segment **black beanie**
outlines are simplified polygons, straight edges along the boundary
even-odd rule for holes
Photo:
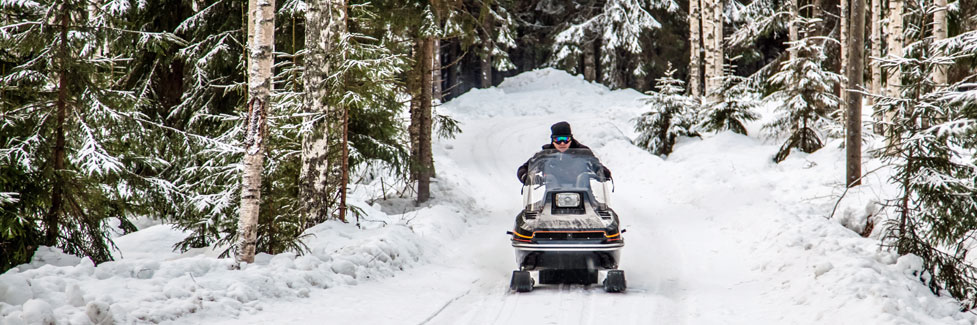
[[[569,123],[565,121],[560,122],[556,123],[551,126],[551,137],[560,136],[572,136],[571,129]]]

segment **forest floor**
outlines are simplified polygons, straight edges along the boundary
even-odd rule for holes
[[[227,263],[210,252],[175,254],[163,250],[183,233],[158,226],[117,239],[129,258],[95,268],[55,253],[40,254],[39,261],[0,276],[9,293],[19,279],[44,289],[0,304],[0,315],[12,320],[45,314],[44,303],[56,319],[80,322],[93,302],[103,302],[121,323],[158,322],[224,324],[509,324],[513,323],[588,324],[975,324],[975,315],[959,312],[955,300],[934,295],[913,275],[921,268],[917,257],[899,257],[878,248],[880,226],[866,239],[843,225],[863,222],[888,192],[884,169],[874,174],[840,206],[834,218],[828,218],[843,189],[844,151],[835,139],[813,154],[795,153],[778,165],[770,160],[781,143],[761,137],[762,120],[749,124],[750,136],[724,132],[679,141],[673,154],[664,160],[632,145],[632,119],[647,110],[635,90],[611,90],[557,70],[543,69],[511,77],[495,88],[474,90],[436,109],[459,120],[464,131],[455,138],[435,141],[436,176],[432,202],[419,209],[409,209],[407,199],[384,200],[366,208],[365,230],[337,222],[310,229],[312,254],[265,256],[241,271],[224,270]],[[527,294],[508,290],[509,278],[516,265],[508,235],[522,201],[514,170],[548,141],[550,124],[568,120],[576,138],[592,149],[613,173],[616,187],[610,202],[627,230],[620,268],[625,270],[629,289],[624,293],[605,293],[600,285],[542,285]],[[876,169],[881,163],[866,158],[864,171]],[[127,298],[131,288],[156,291]],[[60,266],[42,266],[43,260],[65,260]],[[105,281],[123,277],[125,286]],[[140,277],[141,264],[153,272]],[[763,110],[764,120],[772,117],[769,106]],[[60,285],[49,277],[61,275]]]

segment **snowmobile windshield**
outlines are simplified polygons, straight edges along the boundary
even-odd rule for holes
[[[527,185],[529,190],[523,192],[527,210],[535,211],[554,198],[554,193],[573,192],[584,194],[581,199],[587,201],[596,209],[601,210],[606,208],[608,196],[607,181],[603,172],[603,166],[589,149],[569,149],[563,152],[554,149],[541,151],[529,161]]]

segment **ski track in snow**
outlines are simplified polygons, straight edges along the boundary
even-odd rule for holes
[[[681,139],[672,155],[664,160],[633,146],[628,140],[634,136],[630,119],[645,111],[635,90],[611,90],[556,70],[543,69],[508,78],[498,87],[472,91],[437,108],[461,121],[463,132],[455,139],[435,140],[434,149],[437,175],[430,209],[418,210],[409,232],[422,239],[397,258],[403,271],[392,271],[368,262],[355,265],[346,283],[329,282],[293,297],[279,292],[268,295],[255,294],[236,314],[226,310],[165,314],[162,323],[241,324],[844,324],[974,324],[975,316],[957,311],[953,300],[934,296],[911,275],[918,267],[913,261],[877,251],[877,239],[864,239],[823,216],[831,209],[843,172],[843,153],[833,141],[814,155],[795,154],[779,165],[769,161],[780,143],[765,143],[755,135],[709,134],[703,139]],[[529,294],[509,291],[509,277],[516,264],[508,235],[522,201],[515,169],[547,142],[551,123],[569,120],[576,138],[590,147],[613,173],[616,187],[610,202],[627,230],[620,268],[625,270],[629,289],[624,293],[605,293],[600,285],[539,285]],[[325,225],[337,237],[315,239],[321,255],[333,251],[332,270],[342,265],[344,248],[322,244],[358,245],[363,237],[381,232],[347,235],[357,230],[348,225]],[[269,266],[281,265],[285,273],[294,257],[275,256]],[[865,199],[842,207],[847,215],[864,206]],[[414,250],[423,250],[423,258],[403,263]],[[388,243],[394,245],[416,237],[402,236]],[[39,270],[29,274],[54,274],[52,270]],[[750,125],[750,132],[758,130],[759,121]],[[0,310],[18,307],[0,304]],[[256,274],[267,266],[255,265]],[[223,271],[214,277],[235,274]]]

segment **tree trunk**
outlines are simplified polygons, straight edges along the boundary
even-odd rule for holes
[[[492,44],[493,23],[491,16],[487,9],[483,10],[482,23],[481,56],[480,54],[481,64],[481,88],[487,88],[492,87],[493,78],[492,77],[492,54],[493,42]]]
[[[713,67],[717,53],[716,44],[716,25],[714,12],[717,0],[702,0],[702,28],[704,36],[703,42],[704,46],[704,55],[705,53],[704,64],[705,72],[703,81],[705,86],[704,95],[709,96],[715,89],[715,78]]]
[[[52,192],[51,207],[45,217],[45,224],[46,228],[44,244],[50,246],[56,246],[60,231],[60,223],[63,213],[65,183],[63,175],[65,167],[66,150],[65,125],[67,117],[68,92],[67,63],[69,56],[67,45],[70,13],[67,4],[62,4],[60,19],[60,31],[57,63],[59,72],[58,85],[58,99],[56,105],[56,113],[55,146],[53,152],[54,182],[52,186]]]
[[[715,31],[714,34],[714,48],[715,54],[711,63],[712,67],[712,71],[711,76],[713,80],[712,98],[712,102],[718,102],[723,101],[721,91],[724,74],[724,49],[723,44],[724,40],[723,31],[723,21],[724,0],[716,0],[713,9],[713,19]]]
[[[243,165],[243,171],[240,213],[238,227],[237,262],[253,263],[256,247],[260,200],[266,130],[267,110],[271,107],[270,98],[273,85],[272,74],[274,43],[274,24],[275,0],[251,0],[249,4],[249,16],[254,22],[253,29],[248,32],[252,41],[249,45],[250,55],[252,62],[249,74],[249,91],[251,99],[248,105],[244,146],[246,150]]]
[[[434,38],[432,47],[433,51],[432,55],[433,59],[432,66],[432,98],[438,103],[443,102],[442,85],[442,76],[441,43],[439,38]]]
[[[346,222],[347,204],[347,196],[349,177],[349,143],[348,139],[349,133],[349,111],[348,107],[342,107],[342,137],[341,174],[341,180],[339,184],[339,189],[340,197],[338,211],[340,221]],[[357,227],[359,224],[358,215],[357,217]]]
[[[904,37],[903,32],[903,0],[889,0],[889,15],[888,46],[888,56],[892,58],[902,58]],[[886,97],[897,98],[901,97],[901,77],[902,79],[901,67],[895,67],[888,71],[888,76],[886,84]],[[893,154],[900,142],[898,133],[896,134],[896,128],[889,126],[884,131],[887,141],[887,153]],[[885,125],[890,126],[895,119],[896,110],[890,110],[884,113],[884,117]]]
[[[451,65],[447,67],[447,88],[449,99],[459,96],[461,88],[459,79],[461,63],[458,58],[460,49],[456,41],[450,41],[449,46],[447,60]]]
[[[415,65],[410,77],[409,85],[412,96],[411,105],[411,123],[409,127],[411,142],[411,174],[417,182],[417,205],[426,202],[430,197],[430,181],[433,161],[431,153],[432,132],[431,127],[432,120],[431,111],[431,71],[433,38],[417,39],[415,46]]]
[[[432,130],[432,87],[430,78],[425,78],[422,82],[422,91],[420,121],[420,128],[419,141],[422,166],[418,183],[418,203],[426,202],[430,197],[430,179],[433,175]],[[422,76],[430,76],[431,67],[430,63],[434,44],[433,38],[425,40],[423,53],[426,63],[422,68]]]
[[[865,0],[850,0],[851,4],[850,17],[842,17],[842,19],[850,19],[851,34],[849,38],[849,60],[847,73],[848,83],[852,91],[846,91],[847,113],[846,166],[846,183],[848,187],[860,185],[861,169],[861,117],[862,113],[861,98],[863,75]]]
[[[839,104],[838,111],[843,112],[840,117],[842,124],[846,124],[847,112],[844,105],[847,91],[849,88],[847,77],[849,69],[848,65],[850,61],[848,57],[850,49],[851,25],[851,0],[840,0],[840,45],[840,66],[838,71],[839,75],[845,76],[840,83],[837,94],[840,99]]]
[[[798,0],[790,0],[789,8],[791,17],[788,27],[788,41],[792,43],[799,41],[798,28],[798,21],[799,17]],[[789,59],[796,59],[798,54],[795,49],[790,48],[794,46],[789,46]]]
[[[935,10],[933,14],[933,40],[938,41],[946,39],[948,35],[947,26],[947,0],[934,0]],[[937,87],[942,87],[947,85],[947,75],[946,66],[938,65],[933,69],[932,78]]]
[[[585,80],[590,81],[596,81],[596,61],[595,46],[594,42],[587,42],[585,41],[583,45],[583,72]],[[584,37],[587,39],[591,39],[593,37]]]
[[[872,48],[871,58],[872,62],[870,66],[872,83],[870,91],[871,94],[876,96],[880,94],[882,79],[881,66],[877,60],[882,56],[881,27],[881,22],[882,18],[881,11],[881,0],[872,0],[871,19],[871,44]],[[874,96],[870,96],[870,101],[874,109],[875,100]]]
[[[305,86],[304,111],[309,116],[304,119],[311,129],[303,134],[302,145],[302,165],[300,171],[299,195],[306,226],[310,226],[327,220],[334,215],[336,189],[341,181],[342,171],[341,153],[342,145],[342,112],[339,108],[326,106],[326,100],[331,90],[326,79],[332,71],[328,55],[334,55],[334,44],[346,30],[345,0],[319,0],[309,2],[305,15],[306,21],[306,47],[305,64],[307,68],[303,76],[303,82]]]
[[[694,97],[700,97],[702,94],[702,43],[702,34],[701,25],[702,21],[700,0],[690,0],[690,13],[688,18],[690,29],[690,53],[689,76],[689,86],[690,94]]]

